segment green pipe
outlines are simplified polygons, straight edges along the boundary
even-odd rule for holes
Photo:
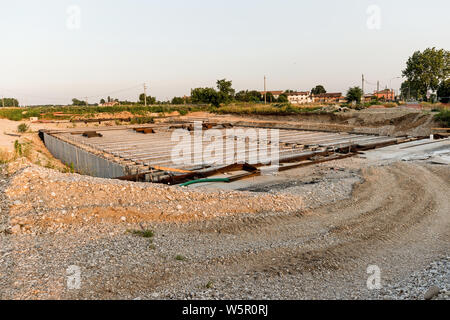
[[[185,187],[183,186],[188,186],[194,184],[200,183],[215,182],[230,182],[229,178],[213,178],[211,179],[203,179],[193,180],[182,184],[179,186]]]

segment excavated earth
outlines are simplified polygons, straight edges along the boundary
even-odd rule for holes
[[[449,299],[450,241],[450,170],[448,165],[434,165],[419,161],[397,162],[386,165],[373,165],[364,159],[349,158],[284,172],[285,181],[238,191],[225,191],[181,188],[103,179],[61,173],[20,160],[3,167],[0,179],[0,299],[345,299],[423,299],[426,291],[433,285],[440,287],[434,299]],[[368,290],[368,267],[374,265],[380,269],[381,289]],[[79,289],[68,286],[70,265],[79,268],[81,283]],[[153,232],[142,236],[145,229]]]

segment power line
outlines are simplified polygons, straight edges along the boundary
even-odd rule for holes
[[[49,97],[18,92],[17,91],[3,88],[0,88],[0,90],[8,92],[15,95],[19,97],[30,98],[42,100],[52,100],[63,101],[67,101],[67,99],[66,98],[58,97]],[[128,91],[132,89],[136,89],[142,85],[136,85],[134,86],[125,88],[105,93],[101,94],[82,97],[79,96],[74,98],[81,100],[86,100],[89,98],[103,97],[109,95],[116,94],[122,92]]]
[[[90,98],[101,97],[118,93],[126,91],[140,87],[142,86],[140,84],[132,87],[124,88],[126,89],[121,89],[114,91],[106,93],[95,95],[89,96],[86,98]]]

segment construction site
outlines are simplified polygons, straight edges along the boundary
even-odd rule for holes
[[[228,122],[224,118],[212,123],[209,118],[198,118],[172,119],[152,125],[124,127],[108,127],[98,128],[94,131],[85,129],[41,130],[39,134],[51,154],[64,163],[71,164],[78,173],[97,177],[157,183],[178,184],[191,180],[210,177],[219,174],[230,174],[235,171],[247,171],[228,178],[232,181],[253,177],[269,170],[281,171],[354,156],[363,151],[420,140],[429,139],[431,135],[423,136],[404,135],[394,136],[360,132],[354,127],[350,132],[333,130],[325,127],[321,130],[298,128],[269,123],[257,123],[249,121]],[[221,140],[219,147],[214,144],[212,160],[205,159],[203,152],[218,136]],[[434,128],[433,137],[446,137],[449,130]],[[176,130],[187,135],[186,141],[176,141],[173,137]],[[184,152],[179,160],[172,152],[177,148]],[[276,159],[277,168],[273,168],[272,162]],[[212,132],[216,135],[206,138]],[[200,144],[194,144],[197,137]],[[265,135],[258,134],[262,129]],[[264,157],[258,157],[264,151]]]
[[[386,299],[423,299],[432,285],[439,287],[434,299],[448,299],[450,216],[450,150],[449,129],[440,127],[431,116],[416,110],[398,108],[394,110],[370,110],[345,113],[275,116],[212,115],[204,112],[155,119],[154,123],[142,125],[116,125],[101,120],[74,127],[71,122],[30,123],[31,132],[22,136],[34,142],[36,158],[19,158],[2,166],[0,238],[0,298],[7,299]],[[381,269],[383,289],[371,291],[367,284],[369,265]],[[67,271],[74,269],[81,271],[81,286],[73,290],[67,287]],[[63,172],[42,165],[44,157],[69,169]]]

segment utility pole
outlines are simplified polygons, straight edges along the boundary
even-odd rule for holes
[[[5,107],[4,98],[4,96],[2,96],[2,103],[3,109]]]
[[[379,81],[377,81],[377,94],[379,91]]]
[[[362,83],[361,88],[363,92],[363,98],[364,96],[364,75],[362,75]]]
[[[88,97],[85,97],[85,101],[87,108],[89,106],[88,101]]]
[[[147,105],[147,98],[146,91],[147,87],[145,83],[143,84],[144,88],[144,101],[146,107]]]
[[[267,97],[266,82],[266,76],[264,76],[264,104],[268,103],[267,102]]]

